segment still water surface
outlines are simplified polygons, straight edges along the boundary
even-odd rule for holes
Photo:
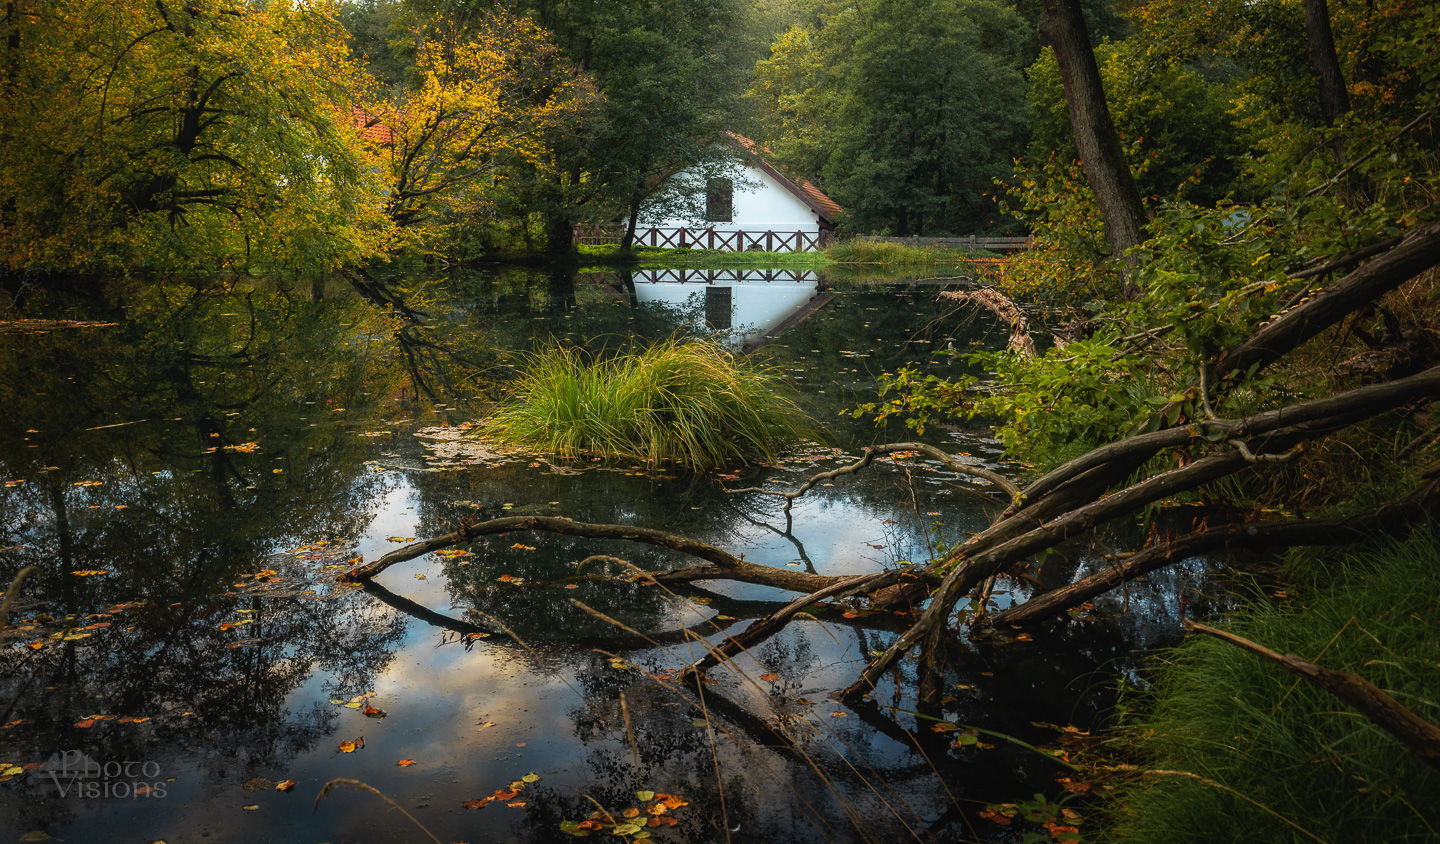
[[[991,507],[933,464],[888,461],[814,490],[785,517],[777,497],[725,494],[722,486],[794,486],[872,443],[914,438],[898,425],[884,431],[841,412],[875,396],[875,374],[907,363],[956,375],[965,365],[936,350],[989,348],[1006,334],[985,315],[952,314],[927,285],[829,285],[811,273],[687,279],[627,274],[538,275],[511,270],[433,288],[427,329],[407,329],[338,289],[211,291],[164,288],[133,294],[122,308],[56,308],[52,316],[93,322],[0,333],[0,582],[33,565],[0,648],[0,841],[38,830],[70,842],[378,842],[431,840],[410,819],[370,792],[338,789],[312,809],[323,783],[343,777],[378,789],[444,842],[560,841],[562,821],[642,806],[635,791],[671,793],[690,801],[651,833],[655,841],[1008,840],[1016,834],[977,815],[988,804],[1064,792],[1062,767],[1003,739],[963,747],[914,713],[912,670],[852,710],[828,698],[909,623],[905,617],[820,608],[697,691],[663,679],[699,655],[698,636],[716,641],[794,596],[768,588],[710,581],[680,592],[586,578],[615,564],[573,565],[593,554],[615,555],[647,570],[694,562],[662,549],[528,533],[482,539],[463,556],[429,556],[390,568],[365,589],[337,585],[335,574],[467,518],[539,514],[660,527],[717,545],[755,562],[828,574],[858,573],[920,560],[986,524]],[[456,428],[476,419],[533,347],[561,340],[609,350],[675,333],[715,334],[790,374],[818,434],[779,465],[726,473],[654,472],[625,461],[554,462],[525,455],[475,457],[451,448]],[[1056,736],[1047,724],[1091,726],[1109,709],[1115,677],[1134,669],[1134,652],[1168,637],[1179,593],[1200,578],[1198,567],[1158,577],[1082,619],[1021,641],[998,635],[969,642],[947,679],[955,690],[931,716],[1040,744]],[[1003,469],[996,444],[977,431],[931,429],[923,439]],[[1082,555],[1047,560],[1039,579],[1064,583],[1099,564]]]

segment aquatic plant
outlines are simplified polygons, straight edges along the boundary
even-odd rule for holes
[[[566,457],[597,455],[636,458],[655,464],[668,463],[700,468],[722,466],[733,461],[772,460],[783,446],[809,432],[809,421],[790,398],[791,389],[780,373],[740,360],[715,343],[669,339],[642,351],[593,359],[574,347],[556,346],[530,356],[515,395],[478,430],[502,441]]]

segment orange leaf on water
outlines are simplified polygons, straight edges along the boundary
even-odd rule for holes
[[[624,818],[635,818],[639,816],[640,810],[634,807],[625,808],[621,813]]]
[[[779,675],[775,673],[769,673],[760,676],[760,680],[768,682],[774,681],[779,679]]]
[[[412,759],[402,759],[397,762],[397,765],[403,767],[408,767],[417,763]]]
[[[286,779],[276,784],[275,787],[276,791],[287,792],[292,791],[296,784],[293,779]]]
[[[477,810],[482,808],[490,802],[491,798],[477,798],[465,801],[462,804],[463,808],[470,810]]]
[[[353,741],[344,741],[340,742],[339,747],[340,752],[350,753],[355,751],[364,747],[364,741],[363,736]]]

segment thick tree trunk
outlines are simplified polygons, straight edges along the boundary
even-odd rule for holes
[[[1327,124],[1332,125],[1344,114],[1350,110],[1348,93],[1337,57],[1328,8],[1326,0],[1303,0],[1307,45],[1312,67],[1318,79],[1320,104]]]
[[[636,234],[641,203],[641,196],[638,190],[633,193],[629,205],[627,227],[620,244],[621,252],[628,252],[632,249]]]
[[[1112,251],[1117,258],[1146,239],[1143,231],[1146,215],[1109,112],[1098,68],[1078,0],[1044,0],[1040,31],[1051,43],[1056,53],[1077,146],[1088,182],[1096,197]]]

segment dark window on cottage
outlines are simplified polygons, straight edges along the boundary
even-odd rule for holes
[[[707,183],[706,208],[706,222],[731,222],[733,218],[733,184],[731,180],[726,178],[710,178]]]
[[[705,303],[706,328],[723,330],[732,328],[733,300],[731,287],[708,286],[706,290]]]

